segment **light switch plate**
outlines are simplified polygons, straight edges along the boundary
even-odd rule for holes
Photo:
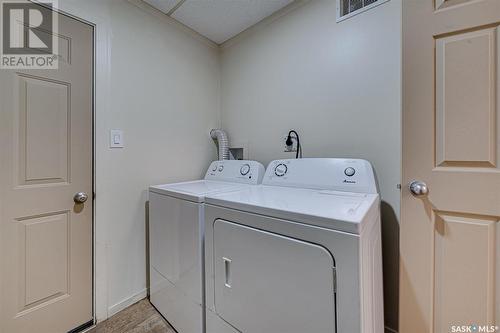
[[[122,130],[111,130],[110,133],[110,148],[124,148],[124,134]]]

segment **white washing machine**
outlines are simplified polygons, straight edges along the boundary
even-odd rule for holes
[[[254,161],[216,161],[211,164],[203,180],[150,187],[149,192],[150,205],[149,209],[150,261],[150,299],[152,303],[179,333],[198,333],[205,332],[204,315],[204,279],[203,268],[204,206],[204,199],[207,194],[226,192],[241,190],[253,185],[260,184],[265,171],[263,165]]]
[[[206,313],[207,333],[380,333],[384,332],[380,210],[380,199],[372,166],[368,161],[347,159],[299,159],[272,162],[267,169],[262,185],[241,191],[207,196],[205,210],[206,231],[205,235]]]

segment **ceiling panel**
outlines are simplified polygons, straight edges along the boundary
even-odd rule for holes
[[[293,2],[295,0],[187,0],[170,16],[218,44],[221,44],[267,17],[271,15],[278,10]],[[146,0],[150,3],[155,2],[161,3],[165,2],[177,2],[166,0]]]
[[[181,0],[142,0],[145,2],[160,10],[166,14],[168,14]]]

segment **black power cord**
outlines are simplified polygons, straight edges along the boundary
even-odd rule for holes
[[[300,143],[300,139],[299,135],[295,130],[291,130],[288,135],[286,142],[286,145],[289,146],[293,146],[292,134],[294,135],[297,141],[297,146],[296,159],[300,158],[298,157],[302,158],[302,148]]]

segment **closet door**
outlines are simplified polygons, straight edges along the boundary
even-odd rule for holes
[[[500,325],[500,123],[500,0],[403,0],[403,88],[404,92],[403,125],[403,182],[400,239],[400,333],[436,333],[458,331],[461,325],[472,331],[494,331],[490,328]]]
[[[0,69],[0,333],[65,333],[75,328],[92,325],[93,321],[93,243],[93,68],[93,27],[87,24],[34,3],[20,2],[10,12],[4,7],[5,13],[20,12],[26,17],[56,18],[59,28],[57,33],[36,27],[29,27],[29,36],[48,36],[59,42],[54,44],[54,56],[59,58],[58,69]],[[32,46],[28,43],[30,51],[48,54],[53,53],[38,45]],[[16,36],[20,46],[30,40],[21,33]],[[18,30],[23,32],[28,24],[22,21],[14,21],[21,26]]]
[[[272,332],[277,333],[319,333],[336,332],[335,311],[335,263],[330,253],[320,246],[221,220],[217,220],[214,225],[215,305],[218,315],[241,332],[250,333]]]

